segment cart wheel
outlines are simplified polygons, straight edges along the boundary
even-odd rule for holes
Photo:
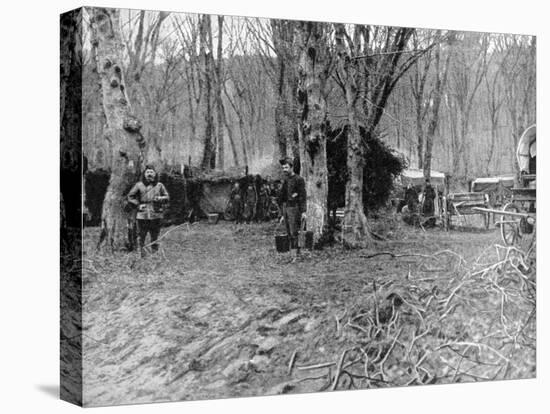
[[[500,225],[502,239],[505,244],[509,246],[514,245],[520,235],[518,222],[515,219],[513,222],[503,223]],[[509,203],[504,206],[503,211],[508,212],[520,212],[519,208],[513,203]],[[504,216],[502,220],[506,220],[506,216]]]

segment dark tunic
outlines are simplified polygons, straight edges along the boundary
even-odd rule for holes
[[[415,212],[417,203],[418,203],[418,194],[415,188],[411,187],[412,188],[407,188],[405,192],[405,202],[408,207],[409,212],[411,213]]]
[[[296,174],[288,177],[284,180],[279,200],[283,207],[283,212],[287,233],[290,239],[291,248],[299,248],[298,243],[298,234],[300,230],[301,222],[301,215],[306,212],[306,199],[305,180],[300,176]]]
[[[434,200],[436,196],[434,188],[431,185],[427,184],[424,190],[424,194],[423,215],[426,216],[433,216],[434,214]]]
[[[295,175],[287,177],[283,182],[279,200],[280,204],[286,204],[287,207],[298,207],[300,214],[306,212],[306,197],[305,182],[303,178],[296,174]]]

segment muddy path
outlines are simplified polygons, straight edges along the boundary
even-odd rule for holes
[[[339,334],[338,317],[373,288],[373,281],[383,286],[394,280],[419,277],[426,271],[432,278],[444,274],[446,269],[422,269],[421,256],[393,257],[387,254],[366,258],[372,252],[343,250],[336,246],[292,262],[289,255],[275,253],[273,238],[277,228],[272,224],[237,226],[231,223],[201,224],[166,229],[160,253],[143,259],[134,253],[113,255],[95,252],[93,248],[98,229],[87,229],[85,236],[84,276],[84,402],[88,405],[126,404],[154,401],[187,400],[315,391],[329,388],[329,379],[321,371],[309,370],[290,374],[289,363],[299,366],[311,365],[335,359],[345,340]],[[437,229],[427,232],[410,229],[397,229],[377,250],[398,254],[406,252],[428,254],[448,248],[472,259],[485,252],[491,261],[492,246],[500,236],[494,231],[472,233],[458,232],[445,233]]]

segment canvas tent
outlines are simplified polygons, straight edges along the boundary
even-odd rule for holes
[[[397,179],[399,185],[399,180],[402,187],[406,187],[410,184],[417,187],[424,185],[425,181],[423,170],[417,169],[405,169]],[[430,179],[432,186],[441,189],[445,186],[445,175],[444,173],[432,170],[431,172]]]
[[[525,130],[519,141],[516,154],[519,167],[521,172],[529,174],[535,174],[536,146],[536,125],[533,125]]]

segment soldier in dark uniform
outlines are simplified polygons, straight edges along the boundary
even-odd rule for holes
[[[436,195],[435,189],[432,187],[429,179],[426,179],[424,191],[424,196],[423,207],[422,212],[425,217],[431,217],[434,215],[435,207],[434,202]]]
[[[285,177],[283,183],[279,198],[279,203],[283,209],[283,215],[282,220],[284,219],[287,231],[290,241],[290,245],[291,249],[296,249],[296,253],[299,253],[298,234],[300,230],[301,220],[306,218],[306,195],[305,182],[303,178],[294,172],[293,167],[293,161],[289,158],[279,160]]]
[[[416,189],[413,185],[409,183],[405,192],[405,202],[408,208],[409,213],[415,213],[418,202],[418,194]]]

